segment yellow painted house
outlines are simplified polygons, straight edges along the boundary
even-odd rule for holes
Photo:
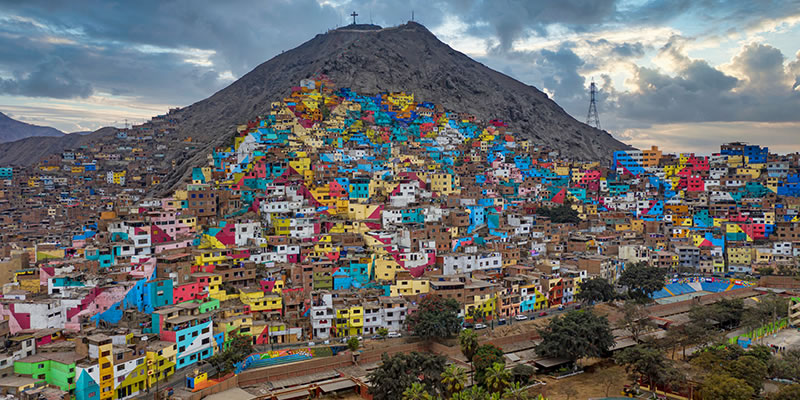
[[[250,306],[250,310],[253,312],[267,312],[282,311],[282,300],[281,296],[272,294],[265,294],[259,288],[248,290],[240,289],[240,300],[246,305]]]
[[[362,306],[353,306],[349,307],[345,307],[336,310],[336,337],[356,336],[362,334],[363,328],[364,312]]]
[[[429,291],[429,280],[425,279],[403,279],[399,280],[396,280],[395,284],[390,286],[390,297],[401,296],[410,296],[423,294],[427,294]]]
[[[431,179],[431,189],[432,191],[441,195],[447,195],[458,194],[461,192],[460,187],[460,179],[457,175],[446,173],[435,173],[430,175]]]
[[[730,246],[726,248],[726,252],[728,256],[728,263],[736,265],[745,265],[749,266],[752,261],[752,248],[748,247],[738,247]]]

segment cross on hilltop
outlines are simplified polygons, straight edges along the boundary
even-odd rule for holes
[[[353,17],[353,25],[356,25],[356,16],[360,15],[358,14],[357,14],[354,10],[352,14],[349,15]]]

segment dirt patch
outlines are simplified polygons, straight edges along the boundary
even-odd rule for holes
[[[571,400],[610,397],[619,397],[625,384],[631,384],[624,368],[606,360],[593,360],[584,363],[585,367],[585,373],[558,380],[550,378],[538,378],[546,382],[546,385],[535,388],[530,392],[536,394],[540,393],[550,400]]]

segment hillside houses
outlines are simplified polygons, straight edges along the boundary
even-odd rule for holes
[[[0,301],[0,334],[11,344],[0,357],[0,376],[21,375],[50,385],[75,398],[127,399],[223,350],[235,334],[250,335],[254,344],[308,347],[306,343],[377,334],[380,328],[405,333],[404,321],[426,295],[455,299],[466,322],[494,321],[574,302],[582,281],[596,276],[614,282],[629,264],[642,261],[668,270],[704,274],[716,291],[731,288],[717,280],[727,274],[743,278],[763,270],[788,271],[796,267],[800,249],[800,174],[797,155],[778,155],[756,145],[728,143],[715,155],[665,154],[657,148],[616,152],[611,165],[562,157],[512,132],[513,121],[486,121],[418,100],[411,93],[360,94],[322,79],[304,80],[285,98],[235,129],[228,144],[212,150],[206,164],[195,166],[188,181],[164,198],[147,198],[145,188],[162,175],[164,164],[149,172],[131,163],[156,157],[152,142],[162,146],[176,123],[167,115],[113,135],[114,144],[68,151],[31,170],[1,169],[0,221],[3,225],[0,274],[5,280]],[[313,356],[300,351],[285,360],[300,360]],[[62,191],[56,201],[41,194]]]

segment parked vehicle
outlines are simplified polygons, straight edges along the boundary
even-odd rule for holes
[[[388,338],[400,338],[402,336],[400,332],[389,332],[387,335]]]
[[[518,321],[523,321],[528,319],[529,318],[525,315],[523,314],[519,314],[515,316],[514,319]]]
[[[581,308],[581,304],[576,304],[574,308],[576,310],[580,310]]]
[[[463,323],[462,324],[462,328],[465,329],[472,329],[474,327],[473,324],[465,322]]]
[[[498,321],[498,325],[505,325],[507,322],[507,320],[503,318],[504,319],[499,319]]]
[[[488,326],[482,323],[476,323],[474,329],[477,330],[488,328],[486,327]]]
[[[308,346],[314,346],[317,344],[314,342],[308,342]]]
[[[565,305],[561,304],[558,306],[558,310],[564,310],[564,306]]]
[[[541,317],[547,316],[549,314],[545,311],[543,311],[539,313],[538,316]]]

